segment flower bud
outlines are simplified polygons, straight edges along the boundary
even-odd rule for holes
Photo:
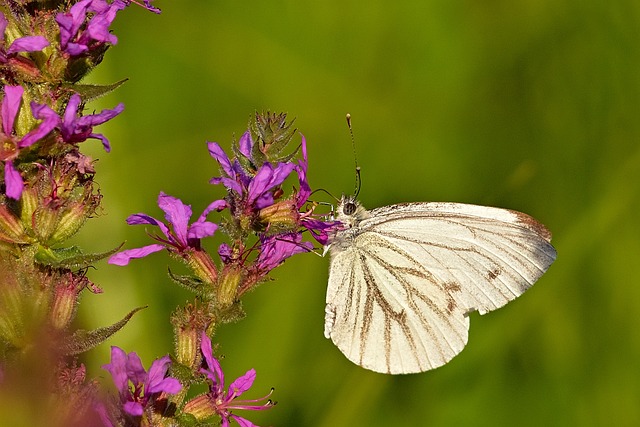
[[[53,302],[51,312],[51,323],[53,327],[59,330],[64,330],[70,323],[74,316],[78,301],[78,296],[81,290],[85,288],[89,282],[87,276],[75,276],[70,273],[65,276],[60,277],[54,292]]]
[[[33,230],[40,242],[47,242],[56,229],[59,221],[58,209],[51,209],[47,207],[40,207],[34,212],[33,219]]]
[[[295,200],[284,200],[266,207],[260,210],[258,214],[260,221],[268,227],[269,231],[277,233],[297,229],[300,217]]]
[[[221,309],[225,309],[231,306],[236,301],[236,294],[238,287],[241,283],[243,277],[242,270],[237,266],[232,264],[226,266],[221,273],[218,284],[217,295],[217,301]]]
[[[210,322],[210,317],[204,309],[195,304],[188,304],[184,307],[180,307],[172,314],[171,319],[174,329],[174,333],[176,337],[176,359],[179,364],[195,369],[200,362],[199,337],[202,332]]]
[[[56,227],[48,242],[53,245],[54,244],[63,242],[77,232],[87,219],[88,215],[86,204],[81,202],[75,202],[67,209],[61,213]]]
[[[0,204],[0,240],[19,244],[20,243],[26,243],[28,238],[25,233],[25,230],[22,224],[14,214],[9,209],[7,205],[3,203],[4,204]]]
[[[202,420],[211,417],[216,414],[216,409],[215,403],[211,401],[211,399],[208,394],[204,394],[191,399],[184,407],[183,412],[193,415],[197,420]]]
[[[33,215],[38,205],[37,193],[35,189],[29,187],[25,187],[20,200],[21,204],[21,208],[20,217],[23,224],[31,225],[32,221]]]

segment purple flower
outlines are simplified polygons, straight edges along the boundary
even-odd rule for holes
[[[118,265],[127,265],[131,259],[143,257],[166,248],[172,251],[180,253],[190,249],[200,249],[200,238],[212,236],[218,228],[217,224],[205,220],[210,211],[216,210],[220,211],[226,207],[226,202],[218,199],[209,205],[195,222],[189,225],[189,221],[192,215],[191,205],[185,205],[181,200],[161,192],[158,198],[158,205],[165,213],[165,219],[169,225],[152,217],[142,213],[131,215],[127,220],[128,225],[153,225],[159,227],[164,237],[157,235],[150,236],[161,243],[134,249],[126,250],[111,256],[108,263]]]
[[[13,160],[18,157],[21,148],[30,146],[53,130],[59,122],[59,118],[55,112],[47,106],[32,102],[31,107],[34,118],[44,120],[34,129],[21,138],[15,135],[14,126],[20,107],[24,90],[21,86],[4,85],[4,95],[0,108],[2,128],[0,132],[0,161],[5,161],[4,178],[7,197],[18,200],[24,188],[24,184],[20,174],[13,164]]]
[[[88,138],[92,138],[101,140],[105,151],[109,152],[111,148],[108,140],[103,134],[93,133],[93,126],[105,123],[120,114],[124,109],[124,104],[120,103],[113,110],[105,109],[98,114],[78,116],[81,99],[78,94],[73,94],[69,100],[59,128],[64,141],[70,143],[75,143],[84,141]]]
[[[132,2],[148,10],[157,14],[161,14],[161,10],[151,5],[151,4],[153,0],[143,0],[145,4],[140,4],[140,2],[135,0],[124,0],[127,4],[127,5]]]
[[[228,427],[231,418],[243,427],[258,427],[248,420],[232,413],[232,410],[264,410],[273,407],[274,403],[268,399],[273,391],[261,398],[250,400],[235,400],[251,388],[256,376],[255,370],[251,369],[230,384],[227,391],[224,390],[224,374],[218,361],[213,355],[210,339],[203,332],[201,343],[201,348],[206,364],[206,368],[199,369],[208,379],[210,383],[208,393],[193,399],[185,405],[184,411],[190,413],[198,408],[203,413],[214,413],[220,416],[222,420],[221,427]],[[266,401],[261,404],[256,403]]]
[[[268,162],[263,163],[251,178],[236,159],[233,164],[222,148],[216,142],[209,142],[208,145],[210,154],[219,164],[225,176],[212,178],[209,183],[216,184],[223,184],[227,189],[235,192],[241,199],[238,207],[242,212],[249,213],[269,206],[274,203],[273,191],[280,186],[296,167],[294,163],[289,162],[285,163],[280,162],[274,165]],[[249,132],[246,132],[239,141],[240,151],[244,155],[250,154],[252,143]]]
[[[60,28],[60,45],[63,51],[72,56],[77,56],[106,43],[117,44],[117,37],[110,33],[109,27],[115,18],[117,12],[128,6],[121,0],[115,0],[110,4],[103,0],[81,0],[70,8],[68,13],[58,13],[55,18]],[[88,12],[93,15],[85,25]]]
[[[297,203],[297,207],[300,208],[305,204],[311,194],[311,190],[307,180],[308,160],[307,154],[306,139],[303,135],[302,137],[301,148],[303,158],[299,160],[295,168],[298,175],[299,181],[299,189],[296,198]]]
[[[307,202],[312,190],[307,180],[308,161],[306,139],[302,136],[301,149],[303,158],[295,162],[278,163],[275,166],[268,162],[264,162],[253,175],[243,169],[238,159],[231,160],[217,143],[208,142],[210,155],[219,163],[223,176],[210,179],[211,184],[223,184],[232,196],[230,209],[233,215],[246,215],[250,216],[259,212],[261,219],[268,223],[273,220],[288,224],[292,230],[301,232],[307,229],[320,244],[326,244],[330,233],[341,226],[339,222],[328,222],[313,216],[313,209],[302,211],[303,207]],[[276,202],[275,197],[276,191],[284,181],[295,169],[298,176],[299,188],[290,201]],[[253,163],[252,152],[254,143],[248,130],[243,135],[238,142],[238,153],[249,161]],[[298,238],[293,239],[289,236],[281,241],[300,242]],[[306,247],[299,246],[300,252],[305,251]]]
[[[15,39],[7,48],[5,45],[5,33],[8,23],[8,22],[4,14],[0,11],[0,63],[6,63],[10,57],[16,56],[19,52],[30,52],[39,51],[50,45],[50,44],[46,38],[42,36],[26,36]]]
[[[302,242],[302,235],[299,233],[289,233],[272,236],[265,236],[261,237],[261,243],[260,252],[256,264],[256,268],[260,271],[268,272],[281,264],[286,259],[298,253],[308,252],[314,249],[312,242]]]
[[[103,365],[102,368],[110,372],[117,388],[124,411],[133,416],[141,416],[148,405],[153,403],[162,393],[176,394],[183,388],[177,379],[165,376],[171,363],[169,356],[165,356],[153,362],[147,373],[144,368],[138,355],[134,352],[127,354],[119,347],[111,346],[111,363]]]

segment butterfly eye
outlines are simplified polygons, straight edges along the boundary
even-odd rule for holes
[[[356,204],[352,202],[348,202],[344,204],[343,211],[344,215],[350,216],[354,214],[356,210]]]

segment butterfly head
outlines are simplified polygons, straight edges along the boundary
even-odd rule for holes
[[[360,221],[369,217],[368,211],[356,200],[354,196],[349,196],[343,195],[337,209],[336,221],[339,221],[349,228],[357,226]]]

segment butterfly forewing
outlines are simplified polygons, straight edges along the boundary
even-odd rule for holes
[[[549,242],[550,234],[543,226],[527,215],[503,209],[453,203],[412,203],[375,209],[358,218],[338,218],[352,227],[339,232],[332,239],[330,249],[332,256],[327,301],[327,320],[324,331],[350,360],[374,371],[389,373],[410,373],[424,371],[443,365],[460,352],[466,343],[468,331],[468,313],[475,310],[484,313],[500,307],[520,295],[538,279],[555,259],[555,251]]]

